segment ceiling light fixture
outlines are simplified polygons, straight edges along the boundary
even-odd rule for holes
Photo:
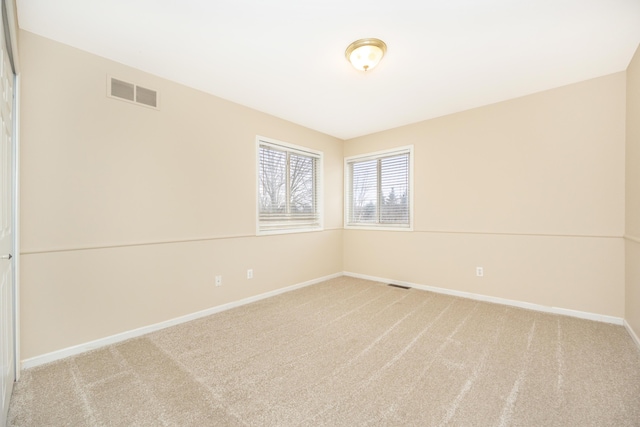
[[[345,55],[348,61],[357,69],[363,71],[367,71],[373,69],[380,61],[386,52],[387,46],[383,41],[375,38],[364,38],[356,41],[350,44],[345,51]]]

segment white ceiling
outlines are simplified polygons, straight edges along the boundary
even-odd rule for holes
[[[236,0],[17,0],[20,28],[343,139],[351,138],[624,70],[640,42],[640,0]],[[354,70],[344,57],[345,48],[354,40],[367,37],[381,38],[388,46],[387,54],[378,67],[366,73]]]

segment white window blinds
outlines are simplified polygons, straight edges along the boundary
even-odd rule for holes
[[[402,149],[348,158],[345,162],[346,190],[345,204],[346,208],[345,222],[347,226],[364,226],[402,228],[411,228],[411,146]]]
[[[258,208],[259,212],[258,233],[317,230],[322,228],[319,187],[322,154],[296,147],[259,139],[258,144]]]

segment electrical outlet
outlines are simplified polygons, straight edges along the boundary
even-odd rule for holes
[[[253,277],[253,271],[252,269],[248,269],[247,272],[247,279],[252,279]]]
[[[479,277],[483,277],[483,272],[484,274],[483,267],[476,267],[476,276]]]
[[[216,275],[215,278],[215,286],[221,286],[222,284],[222,276],[220,275]]]

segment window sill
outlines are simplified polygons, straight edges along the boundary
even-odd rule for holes
[[[324,231],[324,227],[314,227],[310,228],[306,228],[284,229],[279,229],[269,230],[257,231],[256,235],[259,236],[275,235],[288,234],[300,233],[319,232]]]
[[[381,231],[401,231],[399,232],[413,231],[413,226],[403,226],[381,225],[345,225],[343,229],[350,230],[358,230]]]

